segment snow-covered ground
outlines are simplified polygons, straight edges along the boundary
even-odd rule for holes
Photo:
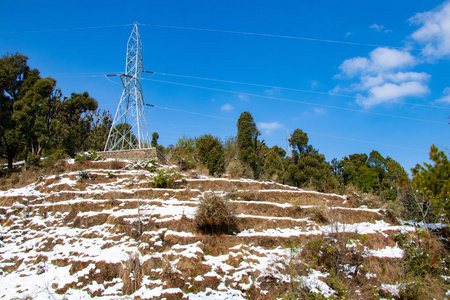
[[[305,274],[295,276],[285,270],[292,258],[292,248],[287,246],[290,242],[298,243],[296,249],[300,251],[305,240],[335,234],[376,235],[387,240],[381,248],[370,248],[366,245],[348,244],[348,248],[359,248],[364,257],[401,259],[405,252],[392,242],[392,233],[415,231],[414,226],[391,225],[381,210],[364,207],[349,207],[345,196],[307,191],[283,185],[246,180],[231,180],[206,177],[191,178],[187,175],[177,175],[177,188],[156,189],[150,186],[156,173],[133,169],[113,170],[105,169],[85,170],[97,178],[90,180],[80,180],[78,171],[49,176],[27,186],[0,191],[1,240],[0,245],[0,297],[7,299],[88,299],[94,297],[104,299],[149,299],[166,297],[196,299],[240,299],[272,297],[274,290],[266,283],[285,284],[295,279],[310,291],[328,297],[338,294],[325,280],[330,274],[309,267]],[[244,227],[239,233],[229,236],[208,236],[196,232],[193,223],[197,205],[213,183],[215,194],[229,199],[238,211],[238,220]],[[328,206],[338,210],[343,217],[324,223],[316,222],[312,211],[317,206]],[[258,194],[258,200],[243,200],[238,194],[245,191]],[[371,217],[362,222],[350,221],[353,215],[364,213]],[[249,207],[258,205],[271,208],[254,213]],[[123,293],[131,282],[136,282],[130,296]],[[143,232],[139,235],[137,221],[141,219]],[[304,213],[300,217],[294,213],[295,208]],[[367,278],[376,278],[376,274],[366,273]],[[137,261],[133,268],[129,267],[134,257]],[[396,289],[385,284],[382,289]],[[356,270],[357,266],[347,266],[349,270]],[[252,227],[253,222],[259,222],[257,227]]]

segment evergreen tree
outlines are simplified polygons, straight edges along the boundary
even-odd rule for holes
[[[62,145],[69,155],[72,156],[77,152],[87,150],[90,148],[88,137],[91,129],[91,123],[88,112],[92,112],[96,110],[98,106],[97,101],[89,96],[88,91],[80,94],[76,93],[72,93],[70,98],[66,99],[62,102],[60,118],[63,126],[62,141]]]
[[[113,122],[112,117],[109,111],[105,111],[101,112],[99,109],[94,111],[89,111],[85,114],[87,114],[87,118],[90,122],[89,145],[90,149],[97,151],[103,151],[105,148],[106,142]]]
[[[14,104],[15,102],[19,101],[24,94],[24,82],[28,80],[29,73],[36,74],[37,70],[32,72],[27,64],[28,57],[27,57],[18,53],[3,55],[0,60],[0,155],[8,160],[8,169],[12,170],[13,162],[24,148],[24,144],[21,138],[21,133],[17,125],[17,121],[13,120]]]
[[[262,170],[263,163],[263,159],[259,155],[259,151],[264,145],[264,141],[258,141],[258,137],[260,133],[257,128],[253,118],[249,112],[243,112],[240,116],[237,123],[237,143],[239,152],[238,155],[239,159],[246,165],[250,166],[253,172],[253,178],[259,178],[260,174]]]
[[[217,174],[221,174],[225,171],[224,156],[224,149],[220,139],[211,135],[207,134],[196,139],[196,147],[197,155],[201,163],[206,166],[208,170],[211,175]]]
[[[43,150],[55,145],[57,141],[58,122],[57,117],[58,112],[61,103],[60,99],[61,95],[60,91],[55,89],[56,83],[54,79],[48,78],[42,79],[36,73],[36,77],[30,80],[26,80],[24,86],[27,85],[27,90],[21,98],[14,103],[14,110],[12,118],[16,123],[21,136],[25,144],[24,154],[27,162],[33,161],[34,163],[38,163]],[[27,153],[31,153],[30,157]]]
[[[332,169],[329,163],[325,161],[325,156],[308,144],[309,139],[306,133],[299,129],[296,129],[289,140],[291,145],[293,148],[292,157],[286,159],[285,161],[286,167],[285,182],[299,187],[310,187],[315,188],[320,191],[326,191],[332,189],[336,184],[335,180],[332,174]]]
[[[157,132],[155,132],[152,134],[151,147],[155,147],[153,148],[157,147],[158,143],[159,135]]]
[[[296,150],[298,151],[300,155],[307,150],[308,144],[309,139],[306,133],[299,129],[296,129],[291,136],[289,140],[289,142],[294,151]]]
[[[430,148],[430,158],[433,162],[433,164],[423,163],[423,165],[418,164],[410,170],[413,172],[413,183],[417,190],[432,203],[436,214],[439,215],[445,214],[447,221],[450,211],[450,163],[446,155],[433,144]]]

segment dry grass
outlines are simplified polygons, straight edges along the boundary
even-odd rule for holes
[[[123,267],[118,276],[122,279],[123,283],[122,291],[124,295],[129,295],[133,293],[141,287],[143,277],[145,273],[144,269],[140,261],[139,254],[129,254],[129,259],[121,263]]]
[[[236,218],[228,201],[221,198],[214,194],[210,195],[206,195],[204,199],[200,200],[195,217],[195,223],[198,231],[207,234],[232,234],[239,231],[237,218]]]

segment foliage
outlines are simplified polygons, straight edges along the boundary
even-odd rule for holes
[[[173,180],[170,176],[170,173],[162,171],[160,171],[153,179],[154,184],[156,188],[165,188],[170,187],[173,182]]]
[[[155,132],[152,134],[151,147],[156,147],[158,144],[159,134],[156,132]]]
[[[86,180],[91,179],[91,174],[87,171],[82,170],[84,171],[79,171],[78,176],[80,180]]]
[[[36,165],[40,163],[40,158],[47,153],[55,152],[55,149],[62,149],[71,156],[77,152],[91,149],[102,150],[111,122],[109,113],[104,112],[100,119],[97,101],[86,92],[80,94],[72,93],[70,97],[62,97],[61,91],[56,88],[56,80],[49,78],[41,78],[38,70],[30,68],[27,64],[28,57],[17,53],[3,55],[0,60],[0,156],[7,159],[9,171],[11,170],[13,161],[17,159],[24,159],[28,165]]]
[[[331,189],[336,185],[334,177],[332,175],[332,169],[329,163],[325,161],[325,156],[319,152],[310,145],[302,143],[309,141],[307,135],[300,130],[293,131],[296,136],[292,135],[290,140],[296,143],[293,151],[292,152],[292,157],[288,157],[285,161],[286,172],[284,176],[284,182],[299,187],[305,187],[314,188],[320,191],[327,191]]]
[[[368,155],[364,153],[360,154],[352,154],[339,161],[333,159],[332,166],[333,173],[340,184],[345,186],[354,185],[360,190],[366,193],[372,192],[378,194],[385,200],[393,200],[397,198],[399,189],[408,184],[409,180],[406,172],[401,165],[390,157],[384,158],[378,151],[373,151]]]
[[[306,151],[308,147],[308,143],[309,139],[306,133],[299,129],[296,129],[293,133],[289,139],[289,143],[294,150],[294,151],[297,150],[300,154]]]
[[[219,138],[206,134],[196,139],[196,143],[197,155],[201,163],[205,165],[211,175],[217,174],[221,174],[225,171],[224,158],[224,151],[223,146]]]
[[[210,195],[205,195],[204,199],[201,199],[195,215],[195,225],[199,231],[205,234],[232,234],[238,231],[238,225],[236,216],[233,213],[228,201],[214,194]]]
[[[260,134],[253,119],[252,115],[248,112],[243,112],[240,116],[237,123],[237,135],[238,157],[244,164],[248,164],[252,169],[254,178],[259,178],[262,169],[263,160],[258,156],[258,152],[263,145],[263,142],[259,142],[257,138]]]
[[[171,160],[177,162],[182,160],[183,159],[187,162],[191,162],[195,163],[195,139],[187,137],[188,136],[183,136],[182,138],[178,139],[177,143],[174,149],[172,149],[171,154]]]
[[[430,158],[433,162],[433,164],[423,163],[424,166],[417,164],[416,167],[411,169],[413,173],[413,184],[420,194],[430,201],[436,214],[440,217],[444,212],[447,222],[450,211],[450,162],[444,152],[439,150],[436,146],[432,145],[430,148]]]
[[[79,153],[77,154],[75,158],[75,162],[78,163],[82,163],[86,161],[95,161],[100,159],[100,157],[96,151],[87,151],[89,152]]]

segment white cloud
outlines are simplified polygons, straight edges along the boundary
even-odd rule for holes
[[[424,47],[422,52],[424,56],[433,59],[438,59],[450,55],[450,1],[447,1],[431,11],[416,14],[415,16],[409,19],[409,22],[416,25],[421,25],[421,27],[413,33],[410,37],[417,42],[425,46]]]
[[[347,32],[344,36],[344,37],[348,37],[354,34],[354,32]]]
[[[231,105],[227,103],[227,104],[222,105],[220,109],[223,111],[230,111],[234,109],[235,108]]]
[[[413,66],[417,63],[416,58],[412,56],[409,52],[389,48],[379,47],[372,51],[369,55],[373,64],[371,66],[374,71],[382,70],[383,71],[387,70],[391,70]]]
[[[413,66],[417,64],[417,59],[408,52],[384,47],[379,47],[369,53],[369,58],[363,57],[357,57],[348,59],[343,62],[339,68],[341,70],[342,74],[350,78],[362,74],[376,74],[380,72],[392,71],[402,69]]]
[[[354,58],[348,59],[343,62],[339,68],[345,76],[352,77],[364,71],[369,69],[370,63],[369,59],[361,57],[356,57]]]
[[[368,97],[358,96],[357,101],[360,105],[365,106],[371,106],[392,101],[394,99],[399,99],[410,96],[416,96],[414,97],[422,96],[429,92],[427,85],[417,81],[410,81],[408,82],[404,82],[400,84],[386,83],[370,88],[368,92],[369,96]]]
[[[441,99],[436,100],[436,102],[441,103],[450,104],[450,87],[446,87],[443,92],[443,97],[439,98]]]
[[[283,124],[282,124],[278,122],[272,122],[268,123],[264,122],[259,122],[261,123],[257,123],[257,127],[262,130],[265,131],[266,134],[270,134],[272,131],[283,128],[284,127]]]
[[[378,47],[369,53],[367,57],[356,57],[345,60],[340,67],[341,73],[335,77],[342,79],[349,79],[356,80],[346,88],[339,86],[339,90],[360,93],[357,99],[357,103],[363,106],[370,106],[400,100],[406,97],[417,97],[422,96],[429,91],[427,86],[424,82],[430,79],[430,75],[423,72],[414,72],[405,70],[418,64],[419,60],[406,50],[400,50],[382,47]]]

